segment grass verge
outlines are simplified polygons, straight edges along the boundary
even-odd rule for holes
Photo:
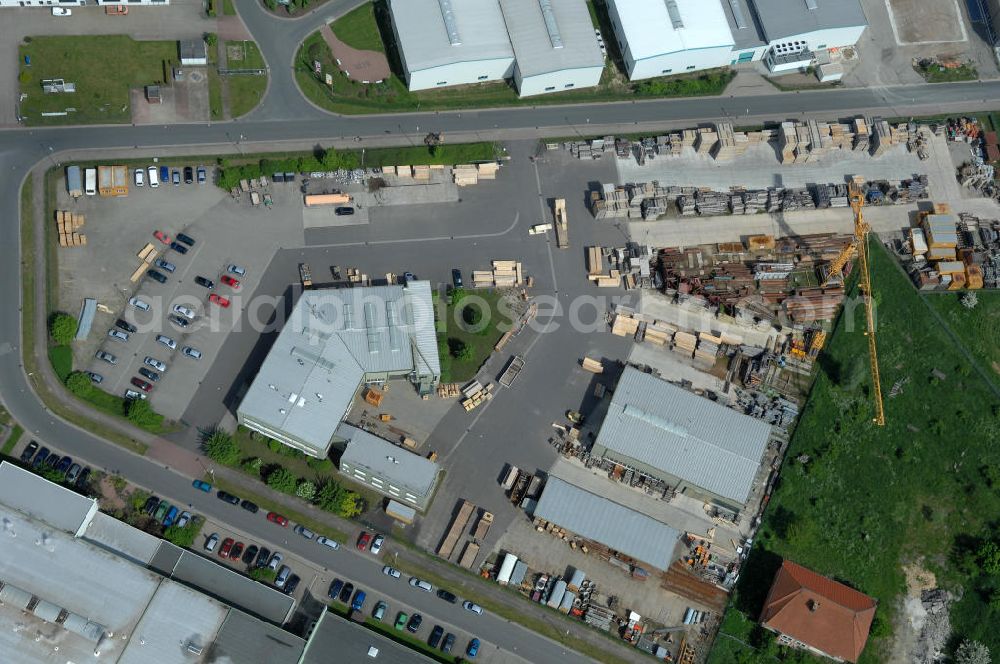
[[[471,379],[493,351],[494,346],[502,335],[500,325],[510,325],[512,320],[500,306],[502,298],[497,292],[488,290],[465,290],[459,302],[447,304],[444,308],[444,319],[437,322],[439,351],[443,382],[459,382]],[[462,317],[467,307],[477,307],[483,314],[482,322],[471,328]]]
[[[20,105],[20,113],[27,125],[45,125],[111,123],[127,123],[131,121],[130,88],[138,86],[169,83],[167,74],[178,57],[177,41],[137,41],[123,35],[27,36],[19,49],[19,78],[21,95],[27,95]],[[72,94],[44,94],[42,88],[42,80],[61,79],[75,84],[76,92]],[[67,113],[59,116],[46,116],[42,113]]]
[[[374,6],[371,2],[361,5],[330,24],[330,28],[338,40],[355,49],[372,51],[384,53],[384,48],[375,17]]]
[[[19,425],[15,425],[12,429],[2,449],[0,449],[0,454],[9,456],[20,439],[24,432],[23,428]]]
[[[48,352],[50,361],[54,371],[61,382],[65,382],[67,378],[73,369],[72,364],[73,359],[72,350],[69,346],[57,345],[55,346],[50,346]]]
[[[254,109],[260,102],[267,87],[268,79],[266,75],[229,75],[224,78],[229,94],[229,107],[230,115],[234,118],[242,116]],[[266,65],[257,45],[252,41],[226,41],[225,46],[228,69],[265,69]]]
[[[953,292],[937,293],[925,293],[924,300],[940,314],[950,327],[987,371],[992,372],[996,381],[1000,381],[1000,346],[997,342],[997,331],[1000,327],[1000,292],[980,290],[975,293],[979,303],[975,308],[969,309],[963,306],[960,301],[961,294]]]
[[[223,0],[223,14],[227,16],[232,16],[237,15],[237,13],[233,0]]]
[[[725,623],[737,632],[718,640],[710,662],[766,662],[773,644],[771,636],[753,627],[777,566],[784,557],[846,583],[878,599],[879,606],[869,642],[859,661],[863,664],[887,661],[891,646],[891,629],[906,582],[902,566],[915,565],[934,573],[939,587],[964,588],[963,598],[951,609],[952,644],[967,638],[980,640],[995,652],[1000,650],[1000,633],[986,626],[1000,624],[1000,604],[989,601],[1000,592],[1000,579],[982,572],[981,552],[985,545],[1000,544],[992,527],[1000,506],[1000,451],[993,442],[1000,433],[1000,409],[987,383],[980,377],[879,242],[873,238],[871,250],[881,371],[887,423],[883,428],[872,425],[871,387],[862,309],[842,315],[826,351],[819,357],[820,372],[791,441],[784,468],[729,612],[740,611],[745,619],[727,617]],[[981,328],[970,322],[965,326],[972,339],[982,341]],[[739,644],[748,642],[758,651]]]
[[[219,488],[244,498],[248,498],[263,509],[280,513],[299,524],[304,525],[319,535],[323,535],[345,545],[349,538],[346,533],[334,528],[323,522],[302,512],[290,508],[285,505],[259,494],[249,491],[245,487],[216,476],[207,475],[202,478],[212,483],[215,488]]]
[[[213,120],[222,120],[224,117],[224,105],[222,91],[223,82],[218,73],[218,49],[217,45],[209,45],[207,49],[209,66],[207,68],[209,92],[209,102],[210,118]]]
[[[937,62],[929,61],[914,65],[914,69],[923,76],[926,81],[931,83],[954,82],[976,80],[978,77],[978,70],[970,63],[966,63],[953,67],[947,67]]]

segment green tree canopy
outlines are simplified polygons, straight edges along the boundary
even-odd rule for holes
[[[209,434],[202,442],[202,447],[206,455],[211,459],[224,465],[234,465],[239,462],[241,452],[239,446],[230,434],[222,430],[216,429]]]
[[[79,371],[73,371],[67,378],[65,383],[68,390],[75,395],[82,397],[88,396],[93,391],[93,383],[88,375]]]
[[[285,468],[279,466],[273,470],[268,474],[266,482],[268,486],[276,490],[287,494],[294,495],[297,487],[297,479],[294,474]]]
[[[125,406],[126,416],[129,421],[136,426],[148,430],[158,430],[162,423],[163,417],[154,411],[149,403],[146,399],[135,399],[126,401]]]
[[[52,315],[49,322],[49,332],[54,342],[60,345],[69,345],[73,340],[76,334],[77,326],[77,322],[74,317],[65,313],[59,312]]]

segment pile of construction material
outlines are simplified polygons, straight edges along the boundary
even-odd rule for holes
[[[795,294],[783,299],[782,305],[791,320],[795,323],[811,323],[817,321],[834,319],[844,299],[844,291],[842,286],[836,286],[829,288],[819,288],[799,289]]]
[[[59,246],[64,247],[78,247],[87,245],[87,239],[86,235],[77,232],[85,225],[85,215],[75,213],[68,211],[56,210],[55,215]]]
[[[716,334],[681,329],[677,326],[668,322],[648,318],[620,306],[613,314],[611,322],[611,333],[617,336],[632,337],[638,342],[649,342],[662,347],[688,359],[693,359],[700,368],[711,368],[725,345],[738,345],[742,343],[742,338],[729,334]],[[596,361],[585,358],[583,365],[585,369],[599,374],[604,368]]]
[[[440,398],[456,398],[461,394],[458,384],[454,383],[440,383],[437,388],[437,393]]]
[[[153,243],[147,243],[136,255],[140,259],[140,263],[129,278],[132,283],[137,283],[151,266],[156,258],[158,253]]]
[[[560,145],[562,148],[569,151],[571,155],[579,159],[598,159],[603,157],[606,152],[614,151],[615,146],[615,140],[613,136],[608,136],[603,138],[597,138],[587,141],[574,141],[566,142]],[[550,150],[558,149],[560,144],[554,143],[546,144],[546,148]]]
[[[523,285],[523,274],[521,262],[509,260],[492,260],[492,271],[473,271],[472,276],[474,288],[486,288],[490,287],[507,288]]]
[[[654,287],[651,268],[652,248],[634,243],[629,243],[626,247],[606,248],[599,246],[586,247],[588,279],[599,287],[619,287],[623,285],[626,289]],[[605,261],[609,267],[605,272]]]
[[[492,399],[494,386],[491,382],[484,386],[477,380],[473,380],[461,389],[463,397],[461,403],[463,407],[467,412],[473,410],[484,402]]]
[[[921,212],[920,227],[910,229],[907,248],[914,258],[914,269],[912,276],[918,288],[925,290],[948,289],[948,290],[994,288],[998,287],[998,269],[1000,265],[1000,222],[993,220],[984,220],[969,214],[954,215],[948,204],[935,204],[932,211]]]
[[[495,180],[499,165],[495,162],[486,162],[488,163],[455,165],[452,169],[452,174],[454,183],[459,186],[468,186],[477,184],[481,180]]]

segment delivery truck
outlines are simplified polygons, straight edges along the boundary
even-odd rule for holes
[[[66,167],[66,184],[67,190],[70,196],[75,199],[83,196],[83,186],[80,167],[74,165]]]

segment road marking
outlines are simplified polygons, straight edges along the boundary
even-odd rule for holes
[[[372,246],[405,243],[430,242],[453,240],[478,239],[500,237],[508,234],[518,226],[519,220],[519,213],[517,211],[511,224],[505,229],[499,232],[463,235],[445,236],[384,240],[374,240],[339,243],[310,245],[300,248],[304,251],[320,248],[336,248],[360,246]]]
[[[536,184],[541,215],[540,218],[540,223],[544,223],[547,216],[547,211],[543,199],[537,162],[533,162]],[[555,293],[559,292],[551,246],[551,242],[549,237],[549,233],[546,233],[546,244],[553,286]],[[553,227],[553,233],[557,232]]]

